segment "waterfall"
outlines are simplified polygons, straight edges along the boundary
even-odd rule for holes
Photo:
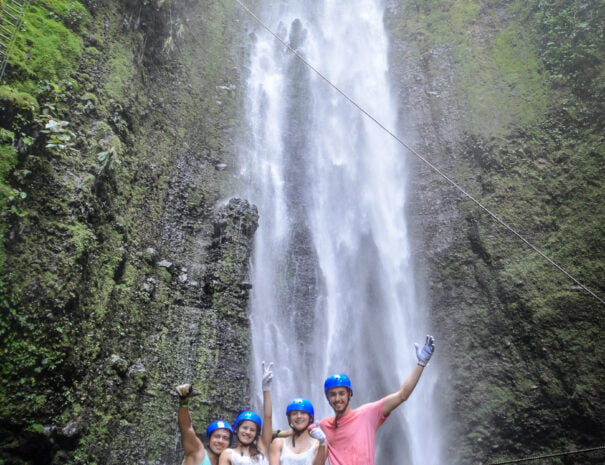
[[[323,381],[327,375],[342,371],[351,377],[354,389],[353,408],[396,391],[415,365],[414,340],[422,344],[429,327],[416,295],[405,216],[406,198],[406,154],[390,136],[363,114],[260,26],[254,33],[247,92],[249,136],[242,146],[242,176],[250,191],[246,194],[259,207],[260,225],[256,234],[252,264],[251,323],[253,348],[251,372],[255,407],[260,411],[261,360],[274,361],[274,426],[286,429],[285,405],[294,397],[306,397],[314,403],[317,419],[333,414],[323,394]],[[389,91],[387,54],[388,45],[383,25],[383,6],[379,0],[315,0],[268,2],[257,12],[266,24],[363,108],[391,129],[397,126],[397,110]],[[411,398],[396,410],[378,432],[377,464],[440,464],[436,409],[432,402],[436,376],[429,367]]]

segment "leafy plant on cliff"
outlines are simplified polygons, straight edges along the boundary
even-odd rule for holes
[[[73,147],[75,143],[75,135],[68,127],[70,123],[67,121],[58,121],[54,119],[49,115],[43,115],[39,118],[45,123],[44,128],[41,132],[48,135],[47,136],[46,148],[50,149],[50,150],[63,152],[74,149]]]

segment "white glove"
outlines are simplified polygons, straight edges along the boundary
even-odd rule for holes
[[[324,445],[326,441],[326,435],[320,427],[313,427],[309,432],[309,433],[313,438],[318,440],[320,443],[320,445]]]
[[[273,377],[272,367],[273,363],[269,363],[267,367],[265,367],[265,363],[263,360],[262,364],[263,368],[262,389],[264,391],[271,391],[271,384]]]
[[[417,364],[423,367],[425,367],[431,358],[433,354],[435,347],[434,339],[432,335],[427,335],[425,343],[421,349],[417,343],[414,344],[416,352],[417,360],[418,360]]]

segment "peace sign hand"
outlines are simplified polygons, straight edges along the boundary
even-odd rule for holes
[[[262,389],[264,391],[270,391],[271,389],[271,384],[273,377],[273,373],[272,368],[273,364],[272,362],[267,365],[269,366],[265,366],[265,362],[263,360],[262,364],[263,368]]]

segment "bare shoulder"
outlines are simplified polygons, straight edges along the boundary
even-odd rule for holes
[[[223,450],[220,455],[221,457],[225,456],[226,457],[231,458],[231,457],[233,450],[232,448],[228,448],[224,450]]]
[[[219,465],[227,464],[231,464],[232,454],[233,450],[234,449],[228,448],[221,452],[219,459]]]
[[[276,455],[278,458],[281,453],[284,444],[286,439],[284,438],[276,438],[271,442],[270,449],[270,455]]]
[[[187,454],[184,459],[183,464],[184,465],[197,465],[203,461],[205,457],[206,453],[206,452],[203,446],[194,452]]]

